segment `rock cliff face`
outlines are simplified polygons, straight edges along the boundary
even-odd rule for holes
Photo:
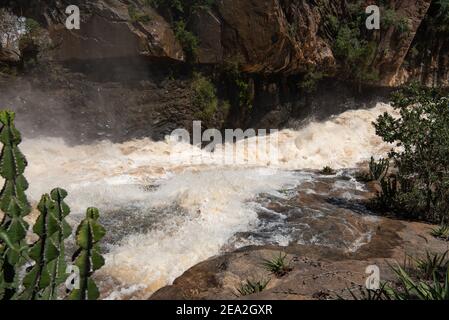
[[[85,60],[140,56],[156,59],[160,58],[178,60],[183,60],[184,56],[181,47],[175,38],[173,31],[168,23],[150,7],[141,8],[149,18],[146,23],[133,23],[129,13],[127,1],[112,0],[104,1],[34,1],[36,6],[22,5],[14,5],[14,0],[11,4],[17,13],[24,12],[24,14],[37,20],[47,27],[55,49],[52,53],[55,60],[64,61],[74,59]],[[67,15],[64,10],[73,3],[80,7],[81,30],[68,30],[65,26]]]
[[[432,0],[421,0],[417,1],[409,0],[393,0],[391,7],[394,8],[398,16],[405,17],[408,22],[408,32],[398,32],[397,27],[391,26],[378,36],[379,42],[373,64],[377,69],[380,76],[381,84],[392,86],[401,84],[411,78],[406,76],[401,78],[399,76],[402,72],[406,56],[412,47],[413,40],[415,39],[418,29],[424,19]]]
[[[449,86],[449,22],[447,18],[445,22],[438,18],[438,8],[435,2],[433,2],[420,26],[414,39],[405,61],[407,63],[403,67],[399,75],[419,80],[428,85],[440,84],[445,86]]]
[[[243,61],[243,70],[250,73],[265,74],[295,74],[304,72],[312,66],[324,71],[331,76],[338,76],[338,61],[333,52],[335,37],[327,28],[330,17],[339,21],[347,21],[349,6],[346,0],[329,1],[325,0],[308,1],[304,0],[217,0],[213,8],[197,10],[189,22],[190,27],[199,39],[200,45],[197,60],[198,64],[216,64],[239,56]],[[151,7],[143,5],[142,1],[112,0],[45,1],[35,0],[32,6],[16,1],[4,1],[5,3],[44,23],[48,29],[55,46],[53,57],[58,60],[115,58],[142,56],[152,60],[185,61],[185,56],[180,43],[176,38],[171,21]],[[388,7],[394,9],[395,15],[407,23],[407,32],[399,31],[402,25],[390,25],[372,33],[372,38],[377,46],[371,63],[379,76],[376,84],[394,86],[411,79],[420,79],[427,83],[437,81],[441,84],[447,84],[448,60],[447,30],[438,34],[438,38],[429,39],[429,22],[437,13],[430,9],[438,1],[426,0],[389,0]],[[81,11],[81,30],[68,30],[64,27],[65,9],[70,4],[79,4]],[[410,51],[417,43],[431,53],[412,58]],[[137,19],[130,14],[129,6],[135,6],[146,19]],[[425,72],[421,67],[422,63],[429,65]],[[364,1],[368,6],[376,1]]]
[[[244,57],[244,71],[258,73],[293,73],[304,70],[308,64],[331,65],[335,63],[330,47],[318,34],[320,18],[317,8],[309,5],[305,1],[297,6],[289,7],[291,18],[297,20],[296,28],[288,19],[287,12],[281,2],[276,0],[262,1],[252,0],[248,1],[230,0],[220,0],[217,9],[221,17],[223,26],[221,36],[226,56],[235,56],[240,55]]]
[[[132,138],[134,133],[159,139],[176,127],[188,127],[201,111],[192,104],[191,76],[184,70],[193,67],[211,77],[218,91],[218,98],[231,104],[230,113],[222,112],[206,123],[205,127],[253,127],[278,128],[297,125],[297,120],[312,115],[319,118],[371,102],[392,88],[408,81],[417,80],[427,85],[449,86],[449,17],[442,17],[439,0],[395,0],[383,1],[381,30],[365,32],[363,40],[372,47],[372,53],[363,62],[375,77],[366,77],[355,86],[350,82],[356,78],[336,50],[341,31],[348,26],[354,27],[354,20],[360,14],[364,18],[356,23],[356,28],[364,28],[365,18],[363,8],[377,1],[313,0],[215,0],[211,7],[198,7],[183,19],[187,30],[192,33],[198,45],[194,59],[190,58],[177,24],[179,20],[170,9],[162,7],[153,8],[142,0],[1,0],[0,6],[20,15],[37,20],[44,35],[40,45],[25,43],[19,46],[20,50],[0,47],[0,103],[19,109],[31,109],[37,93],[40,104],[72,114],[76,108],[86,109],[84,115],[95,125],[84,133],[73,130],[76,135],[96,136],[97,127],[108,128],[107,120],[113,112],[118,118],[111,122],[119,123],[128,134],[115,138],[124,139]],[[252,108],[242,107],[236,99],[241,94],[235,84],[228,85],[223,69],[236,63],[244,77],[252,103]],[[38,68],[25,73],[18,72],[18,78],[2,81],[2,69],[5,65],[20,69],[27,65],[24,61],[36,57],[36,47],[40,47]],[[64,25],[67,18],[66,7],[72,4],[79,5],[81,17],[81,30],[68,30]],[[27,103],[16,95],[22,88],[28,89]],[[308,91],[303,84],[311,81],[315,92]],[[360,63],[351,61],[348,65],[350,69]],[[349,40],[349,50],[358,45]],[[181,3],[195,3],[202,0],[189,0]],[[361,96],[361,87],[368,88]],[[121,92],[118,97],[111,93]]]

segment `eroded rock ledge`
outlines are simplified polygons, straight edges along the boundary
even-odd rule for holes
[[[430,231],[434,226],[422,223],[397,220],[373,215],[358,201],[344,199],[344,190],[336,190],[334,182],[338,184],[344,182],[341,177],[335,180],[331,178],[319,178],[309,185],[316,191],[308,194],[307,183],[298,188],[298,195],[289,200],[273,199],[266,208],[284,216],[283,225],[271,231],[282,235],[285,225],[291,225],[289,245],[281,247],[273,245],[250,246],[235,250],[227,250],[222,254],[194,266],[175,280],[173,284],[160,289],[152,295],[150,299],[328,299],[340,297],[352,298],[346,289],[364,287],[368,275],[364,272],[369,265],[376,265],[380,268],[382,281],[396,280],[389,265],[397,263],[402,265],[406,258],[425,256],[426,252],[441,253],[446,252],[448,244],[431,236]],[[281,278],[268,272],[262,264],[264,259],[271,260],[281,252],[288,255],[286,261],[291,261],[292,270]],[[270,280],[265,290],[259,293],[242,296],[237,290],[248,279],[253,282]],[[361,197],[367,199],[375,194],[374,184],[370,183],[366,191],[353,191],[355,198]],[[267,225],[263,212],[258,218],[264,221],[261,225]],[[298,233],[298,229],[302,225],[310,226]],[[265,226],[262,237],[268,232]],[[254,237],[258,237],[257,233],[249,233]],[[246,238],[245,234],[235,236]]]
[[[338,62],[333,52],[332,47],[336,39],[326,26],[329,16],[341,21],[348,17],[348,1],[262,0],[218,0],[211,10],[199,10],[191,20],[190,27],[198,36],[200,45],[198,59],[198,64],[218,64],[230,58],[238,56],[243,58],[243,70],[250,73],[263,74],[295,74],[307,71],[312,66],[338,78]],[[8,6],[37,19],[47,27],[55,45],[54,57],[59,60],[120,58],[142,56],[151,60],[184,61],[186,56],[169,22],[156,11],[137,0],[102,0],[96,1],[84,0],[74,1],[80,6],[82,14],[82,26],[80,31],[69,31],[64,28],[66,6],[75,2],[66,0],[52,1],[35,0],[33,5],[20,1],[2,1]],[[396,15],[408,21],[407,32],[401,32],[398,26],[392,25],[373,34],[377,49],[372,64],[379,74],[378,85],[394,86],[415,78],[429,84],[437,83],[447,85],[449,41],[445,30],[431,31],[429,27],[437,14],[434,9],[437,0],[390,0],[388,5],[395,10]],[[130,5],[135,5],[149,17],[144,21],[132,21],[128,9]],[[417,55],[411,50],[418,47],[421,52]],[[366,6],[376,1],[366,1]]]
[[[436,252],[444,252],[447,248],[447,244],[430,236],[429,231],[432,227],[425,224],[383,219],[379,226],[376,234],[369,245],[365,246],[356,253],[350,254],[324,247],[297,245],[282,247],[267,246],[263,247],[250,247],[216,257],[201,263],[188,270],[180,277],[174,281],[173,285],[162,288],[152,295],[151,299],[199,299],[266,299],[270,300],[287,299],[297,300],[310,299],[327,299],[339,296],[350,298],[347,289],[365,285],[366,277],[365,270],[368,265],[378,265],[381,271],[381,279],[385,281],[395,279],[388,265],[397,262],[402,263],[407,253],[418,256],[424,255],[426,249]],[[267,272],[261,265],[262,259],[271,259],[280,252],[284,252],[288,254],[293,270],[282,278],[277,278]],[[271,278],[266,289],[260,293],[244,296],[240,296],[237,289],[247,279],[257,280]]]

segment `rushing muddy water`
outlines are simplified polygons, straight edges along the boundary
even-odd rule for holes
[[[310,204],[301,208],[293,207],[282,213],[271,208],[278,199],[289,199],[301,192],[311,195],[323,193],[346,199],[357,197],[363,187],[354,180],[349,172],[340,171],[340,179],[333,180],[330,188],[319,188],[321,177],[312,171],[328,165],[334,168],[353,168],[371,156],[385,153],[388,149],[375,134],[372,122],[383,112],[392,111],[389,105],[379,104],[374,109],[349,111],[322,123],[312,122],[299,130],[284,130],[276,133],[279,162],[274,164],[262,155],[251,165],[223,165],[220,152],[214,153],[207,164],[199,165],[184,164],[183,159],[204,152],[193,146],[166,141],[156,142],[146,139],[117,144],[108,142],[70,147],[61,139],[48,138],[26,139],[22,148],[30,163],[26,175],[30,183],[29,196],[35,203],[41,194],[56,186],[69,190],[68,204],[72,207],[71,223],[79,222],[85,209],[90,206],[97,206],[102,212],[102,221],[108,232],[104,246],[106,264],[97,275],[104,298],[146,298],[157,289],[171,282],[191,266],[223,251],[250,244],[271,244],[285,245],[293,241],[340,246],[354,251],[369,240],[370,230],[363,225],[353,226],[343,216],[329,215],[330,207]],[[325,217],[354,236],[352,244],[328,236],[323,233],[316,217]],[[249,140],[246,145],[254,150],[258,145]]]

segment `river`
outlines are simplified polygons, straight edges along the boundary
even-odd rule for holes
[[[298,192],[314,193],[313,183],[322,177],[314,171],[327,166],[337,169],[357,168],[359,164],[374,155],[384,155],[389,149],[375,133],[372,123],[381,113],[394,111],[388,104],[379,103],[374,109],[346,111],[323,122],[312,121],[297,130],[287,129],[276,133],[278,162],[274,163],[262,156],[252,164],[225,165],[218,149],[205,164],[184,163],[183,159],[205,152],[190,144],[176,143],[168,140],[156,142],[146,139],[134,140],[123,143],[100,142],[87,145],[70,146],[58,138],[26,138],[21,147],[29,162],[25,175],[31,184],[27,194],[35,204],[42,194],[57,186],[64,188],[70,193],[67,202],[73,210],[69,221],[74,225],[81,219],[86,208],[90,206],[99,207],[108,234],[102,246],[107,264],[96,274],[104,299],[148,298],[155,290],[170,283],[193,265],[225,251],[247,245],[269,244],[286,245],[292,241],[305,241],[303,232],[320,233],[304,219],[305,227],[294,232],[285,225],[282,215],[262,221],[264,212],[270,214],[265,202],[270,197],[287,198]],[[349,197],[363,187],[344,170],[338,174],[347,174],[349,179],[334,182],[334,187]],[[356,243],[346,245],[353,251],[370,239],[362,229]],[[258,146],[250,139],[245,143],[250,152]],[[314,208],[316,215],[326,215],[325,209]],[[318,240],[309,236],[308,241]]]

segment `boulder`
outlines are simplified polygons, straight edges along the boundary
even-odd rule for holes
[[[335,63],[330,47],[318,34],[320,18],[317,8],[303,1],[294,8],[292,14],[293,21],[288,20],[281,2],[277,0],[260,1],[256,0],[241,1],[237,0],[219,0],[218,5],[218,12],[222,18],[224,27],[222,34],[223,44],[226,55],[231,57],[239,55],[245,58],[244,70],[248,72],[257,73],[293,73],[303,71],[311,64],[331,65]]]
[[[63,24],[58,24],[51,26],[51,36],[59,45],[55,55],[58,60],[79,59],[100,59],[130,57],[142,56],[152,58],[183,61],[184,57],[181,46],[175,38],[173,31],[168,23],[152,9],[146,8],[144,13],[146,18],[139,21],[132,21],[129,12],[128,7],[123,1],[102,1],[92,2],[88,8],[88,12],[81,12],[82,21],[80,30],[67,30]]]
[[[139,8],[139,18],[131,17],[128,2],[119,0],[81,1],[79,5],[81,21],[80,30],[68,30],[65,26],[65,21],[67,17],[65,10],[70,1],[63,0],[52,5],[43,3],[39,8],[25,13],[40,21],[45,21],[55,48],[52,53],[53,57],[59,61],[143,57],[162,60],[184,61],[183,51],[169,23],[154,10],[148,7]]]

